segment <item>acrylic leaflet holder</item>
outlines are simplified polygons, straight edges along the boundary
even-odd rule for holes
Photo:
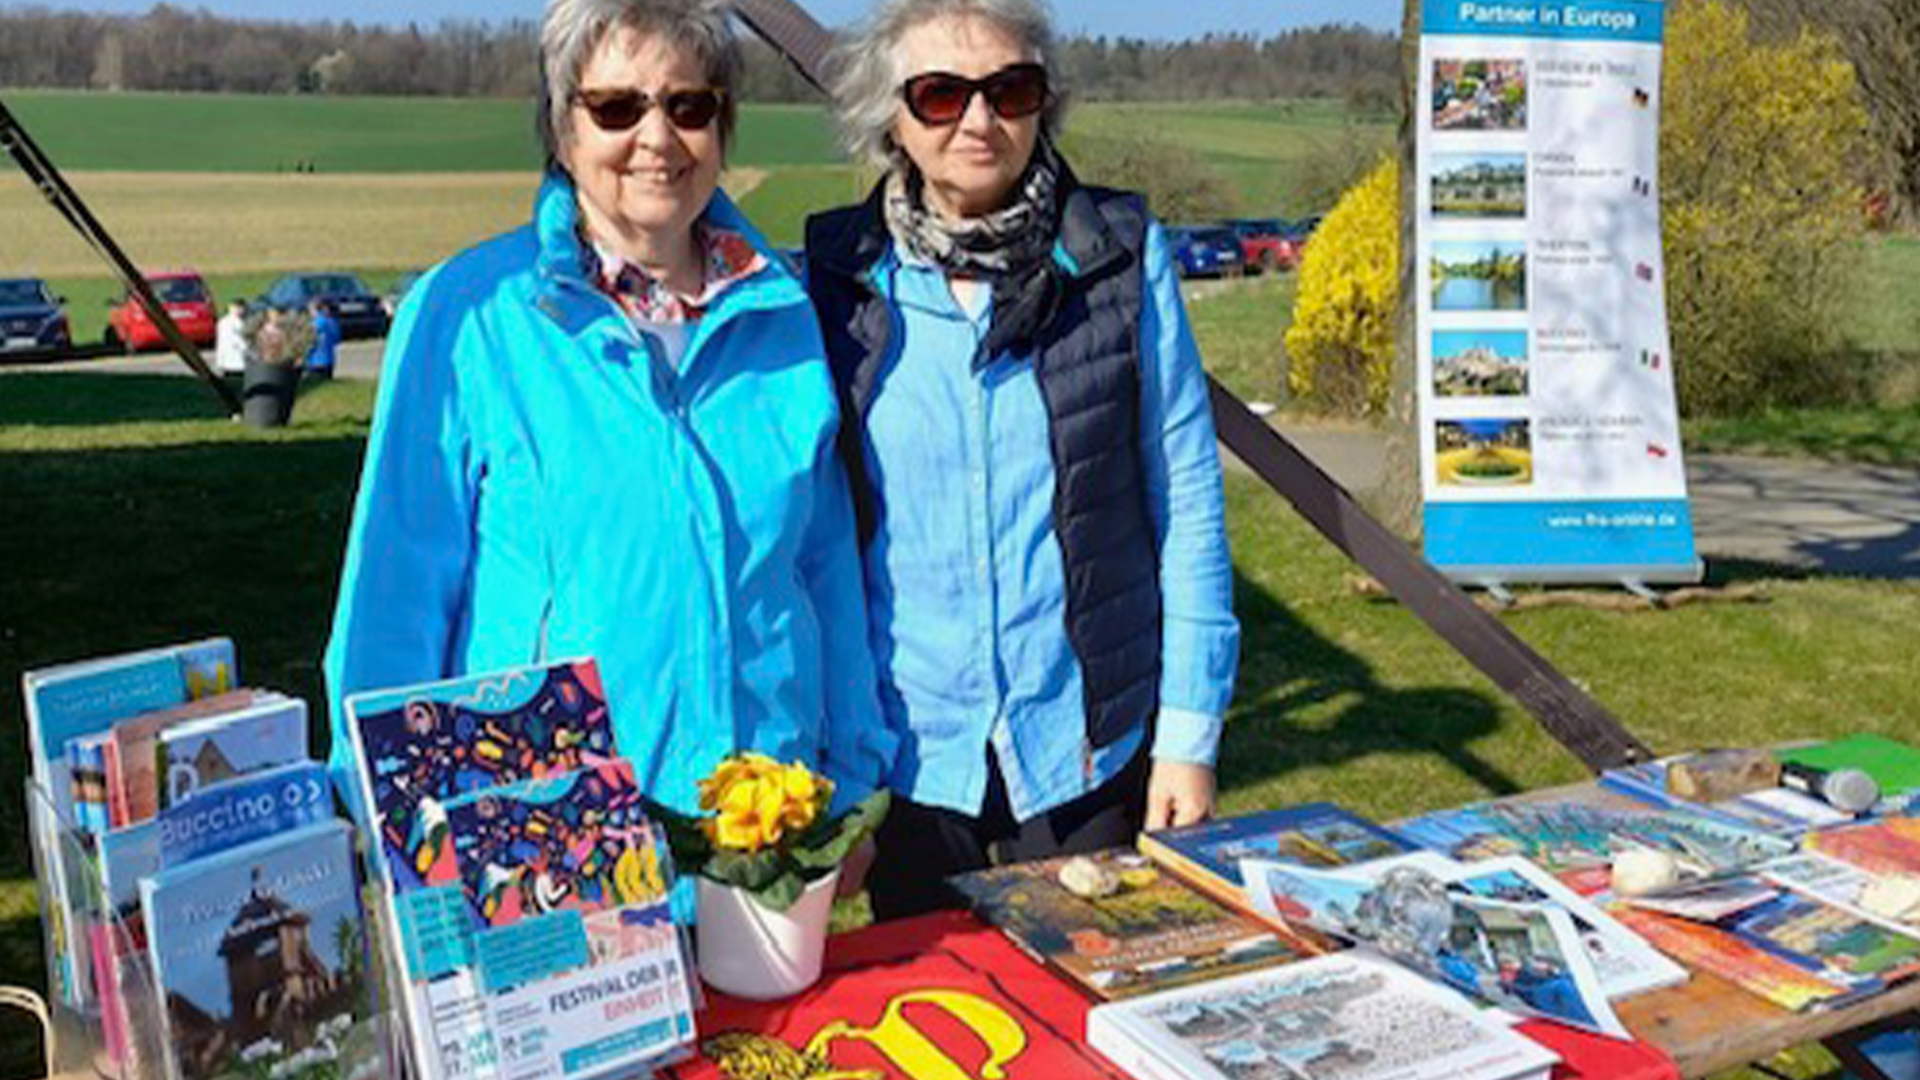
[[[208,870],[206,888],[197,894],[192,881],[177,900],[152,884],[165,881],[152,839],[135,826],[95,836],[62,819],[42,785],[28,779],[26,797],[46,948],[50,1018],[47,1057],[53,1077],[124,1080],[382,1080],[403,1075],[382,940],[356,859],[349,855],[332,906],[315,901],[316,873],[274,864],[272,854],[250,855],[243,849]],[[174,932],[157,965],[142,904],[142,891],[156,892],[165,918],[192,920],[192,934]],[[311,857],[314,844],[282,845],[286,858]],[[341,824],[316,836],[327,840],[347,831]]]

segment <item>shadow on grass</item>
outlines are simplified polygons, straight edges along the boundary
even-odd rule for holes
[[[1219,780],[1223,791],[1267,781],[1299,768],[1338,765],[1374,754],[1417,751],[1440,757],[1494,796],[1522,791],[1522,784],[1468,749],[1471,742],[1495,732],[1501,720],[1496,702],[1486,695],[1456,688],[1398,689],[1381,684],[1369,663],[1317,633],[1263,588],[1236,572],[1236,609],[1242,624],[1242,662],[1236,700],[1251,703],[1237,708],[1225,729],[1219,760]],[[1351,699],[1332,721],[1303,726],[1297,718],[1304,709],[1339,699]]]
[[[29,878],[22,792],[29,761],[18,674],[24,669],[200,637],[226,635],[240,643],[241,676],[250,685],[269,686],[311,701],[323,700],[319,660],[325,639],[363,443],[358,437],[275,442],[215,442],[132,449],[0,453],[0,490],[6,493],[7,510],[0,521],[0,695],[0,880]],[[40,985],[36,950],[31,971],[19,968],[21,951],[0,940],[0,983]],[[172,388],[199,389],[186,380],[162,379],[150,384],[151,406],[132,409],[146,417],[179,401]],[[327,723],[322,713],[311,722],[312,742],[322,742]],[[0,382],[11,410],[13,375]]]
[[[221,420],[229,415],[222,400],[199,378],[186,377],[182,374],[119,374],[77,371],[3,374],[0,380],[0,426],[86,427],[118,424]],[[302,397],[326,383],[322,380],[302,380],[296,393]]]
[[[43,427],[90,426],[129,423],[224,419],[228,412],[213,390],[198,379],[158,374],[117,374],[82,372],[0,374],[0,425],[27,425]]]

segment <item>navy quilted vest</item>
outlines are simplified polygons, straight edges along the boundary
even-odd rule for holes
[[[1139,196],[1077,185],[1063,172],[1064,206],[1053,266],[1031,278],[1031,290],[1020,301],[1041,304],[1046,313],[1031,344],[1035,373],[1049,419],[1055,482],[1053,525],[1064,559],[1066,636],[1082,668],[1087,738],[1094,747],[1109,745],[1157,710],[1161,652],[1161,618],[1157,552],[1147,506],[1140,446],[1140,322],[1146,213]],[[894,315],[872,285],[869,272],[890,246],[877,191],[866,203],[814,216],[807,225],[808,281],[842,398],[841,452],[851,477],[863,543],[875,533],[885,513],[911,513],[911,508],[883,508],[866,480],[864,419],[893,329]]]

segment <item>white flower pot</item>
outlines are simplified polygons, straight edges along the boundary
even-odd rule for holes
[[[732,996],[754,1000],[772,1000],[792,996],[812,985],[820,977],[827,929],[839,874],[838,870],[810,884],[786,912],[775,912],[757,903],[747,891],[702,878],[697,878],[697,916],[698,964],[701,977],[710,987]]]

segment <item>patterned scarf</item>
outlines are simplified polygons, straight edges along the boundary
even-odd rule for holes
[[[1058,184],[1061,170],[1060,161],[1048,141],[1039,140],[1016,198],[1006,208],[953,223],[925,206],[924,180],[911,165],[895,168],[886,179],[884,214],[890,234],[905,252],[955,275],[1000,281],[1024,277],[1050,254],[1059,226]]]

